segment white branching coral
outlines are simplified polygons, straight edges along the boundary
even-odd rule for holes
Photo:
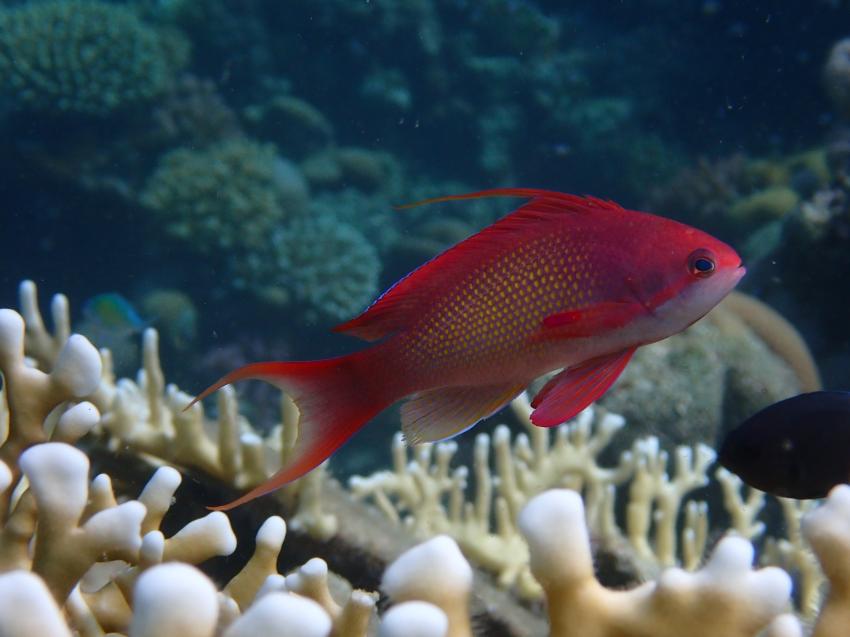
[[[343,605],[337,603],[330,592],[328,567],[326,562],[319,558],[313,558],[287,577],[284,582],[286,590],[315,601],[325,611],[332,621],[335,635],[358,635],[366,632],[370,619],[375,611],[377,596],[361,590],[353,590]]]
[[[614,467],[601,466],[598,457],[625,422],[620,416],[587,409],[570,423],[551,431],[531,425],[528,398],[523,394],[511,404],[514,411],[527,429],[512,440],[507,426],[497,427],[492,438],[483,433],[476,437],[473,470],[475,484],[473,501],[465,499],[469,469],[450,465],[457,446],[452,442],[414,448],[410,462],[400,436],[395,437],[392,447],[393,470],[350,479],[350,490],[359,498],[370,498],[392,521],[407,526],[419,538],[445,533],[456,539],[465,554],[477,564],[496,573],[502,587],[515,586],[523,596],[540,596],[540,588],[528,569],[528,548],[518,531],[516,521],[521,509],[531,497],[551,487],[568,487],[583,493],[587,523],[597,537],[608,542],[624,542],[627,538],[648,575],[656,572],[659,567],[676,564],[679,552],[676,531],[677,518],[686,494],[708,482],[707,471],[714,459],[714,451],[703,445],[677,449],[672,477],[667,471],[668,459],[653,437],[636,442],[633,449],[622,454]],[[686,563],[696,566],[703,554],[707,533],[706,506],[695,503],[688,506],[683,551]],[[614,512],[615,488],[631,480],[625,532],[617,525]]]
[[[846,634],[850,623],[850,485],[840,485],[833,488],[824,504],[806,514],[802,523],[802,530],[805,537],[811,545],[829,582],[829,592],[825,600],[814,628],[813,637],[838,637]]]
[[[161,468],[154,474],[139,500],[131,500],[118,505],[107,475],[99,475],[89,484],[89,459],[81,451],[64,443],[43,443],[31,447],[21,456],[20,464],[28,485],[14,505],[0,532],[0,571],[27,569],[41,576],[58,603],[65,603],[77,585],[87,579],[93,592],[74,599],[72,605],[82,613],[81,604],[90,604],[89,612],[97,616],[98,599],[114,593],[127,593],[141,570],[162,561],[201,562],[218,555],[227,555],[235,550],[236,540],[225,515],[214,513],[192,522],[166,540],[157,528],[164,512],[163,501],[167,496],[169,502],[179,482],[171,468]],[[90,582],[105,579],[96,586]],[[152,504],[149,511],[143,502]]]
[[[262,598],[248,610],[248,612],[236,620],[224,633],[224,637],[252,637],[259,635],[270,637],[328,637],[331,633],[332,623],[330,618],[320,605],[308,598],[284,592],[272,592]]]
[[[815,557],[801,531],[801,521],[805,514],[815,506],[816,502],[777,498],[783,514],[786,537],[766,537],[760,559],[761,564],[779,566],[795,576],[797,606],[802,616],[808,619],[815,617],[820,607],[824,577]],[[754,541],[765,535],[765,524],[756,518],[766,504],[766,494],[751,487],[746,487],[740,478],[721,467],[715,473],[715,478],[722,488],[725,507],[730,517],[730,529],[742,537]]]
[[[133,561],[141,545],[140,527],[145,514],[145,507],[140,502],[132,501],[103,509],[83,520],[89,493],[88,481],[89,461],[87,456],[75,448],[63,443],[45,443],[30,448],[20,457],[20,465],[29,482],[29,488],[34,497],[37,514],[37,530],[33,555],[32,570],[43,577],[58,601],[64,601],[74,586],[95,562],[107,560]]]
[[[47,637],[71,637],[71,632],[64,620],[60,609],[41,578],[34,574],[26,571],[14,571],[0,575],[0,632],[6,637],[31,637],[35,635]]]
[[[679,446],[675,452],[675,469],[672,476],[667,473],[668,454],[660,449],[657,438],[649,438],[635,442],[634,454],[636,458],[635,471],[630,487],[626,526],[629,540],[638,557],[651,564],[655,563],[663,567],[676,565],[677,560],[676,522],[685,494],[708,483],[707,471],[716,457],[714,450],[701,444],[693,448]],[[651,526],[655,525],[655,545],[651,546],[649,540]],[[703,547],[696,547],[695,552],[702,554]]]
[[[382,586],[395,604],[378,623],[375,594],[360,590],[332,596],[327,562],[314,558],[286,577],[276,567],[288,524],[271,516],[258,531],[255,552],[245,567],[220,590],[193,565],[235,551],[236,539],[225,514],[211,512],[167,538],[159,529],[182,478],[176,468],[160,466],[136,500],[121,501],[106,474],[89,479],[89,459],[71,445],[92,430],[115,447],[180,466],[189,466],[241,489],[260,482],[286,458],[297,430],[297,410],[284,400],[280,427],[262,439],[240,415],[233,391],[220,392],[217,422],[206,419],[200,407],[181,411],[190,398],[165,382],[152,329],[144,334],[143,367],[135,381],[114,379],[107,350],[99,353],[82,337],[70,335],[67,300],[58,295],[53,302],[54,333],[48,332],[39,312],[33,284],[23,284],[20,297],[27,324],[15,312],[0,309],[0,369],[5,379],[0,395],[0,635],[104,635],[231,637],[252,634],[357,637],[372,635],[471,636],[472,571],[464,556],[496,573],[501,584],[528,596],[546,592],[553,636],[622,637],[675,634],[749,636],[800,637],[800,624],[788,614],[789,577],[776,567],[753,571],[751,539],[762,538],[764,494],[744,489],[737,477],[718,473],[737,537],[723,539],[704,563],[708,532],[707,505],[687,498],[692,490],[705,484],[714,453],[706,447],[678,448],[669,458],[654,439],[639,441],[610,467],[599,463],[600,454],[624,423],[620,416],[588,410],[572,423],[550,431],[531,426],[525,397],[512,406],[528,430],[513,438],[506,427],[476,438],[473,467],[453,467],[454,442],[406,450],[399,437],[393,444],[393,469],[351,481],[359,498],[371,498],[392,522],[429,541],[410,550],[387,569]],[[849,621],[850,487],[836,490],[822,508],[781,499],[789,536],[768,541],[761,562],[773,560],[799,575],[801,608],[808,617],[815,617],[822,574],[806,543],[811,544],[832,585],[814,637],[840,635]],[[606,590],[593,575],[588,533],[642,557],[646,583],[629,591]],[[326,538],[336,531],[336,518],[321,507],[322,472],[315,472],[282,494],[299,502],[298,514],[287,523]],[[615,517],[615,490],[626,505],[622,524]],[[471,500],[467,495],[467,480],[475,478]],[[5,612],[11,603],[20,613]]]
[[[217,591],[212,582],[198,570],[182,563],[169,563],[153,567],[141,575],[136,583],[133,599],[134,613],[129,628],[129,637],[157,637],[161,635],[182,635],[186,637],[206,637],[214,632],[219,614]]]
[[[687,635],[742,637],[754,635],[784,610],[789,602],[792,581],[783,570],[771,567],[756,571],[752,571],[753,548],[745,539],[730,536],[721,541],[704,567],[693,574],[677,568],[665,569],[656,581],[651,581],[629,591],[613,591],[605,588],[595,579],[589,540],[585,525],[582,499],[572,490],[552,490],[532,499],[520,515],[519,526],[529,544],[532,572],[545,590],[553,637],[635,637],[649,635],[656,637]]]
[[[448,637],[448,621],[444,612],[438,607],[430,603],[419,601],[413,601],[395,605],[383,616],[378,637]]]
[[[5,438],[0,446],[0,457],[12,471],[16,471],[16,459],[27,446],[48,440],[48,434],[44,427],[44,422],[50,412],[57,406],[66,401],[82,399],[92,393],[99,384],[101,375],[101,359],[96,349],[82,336],[74,334],[68,337],[57,353],[49,371],[45,372],[29,364],[25,357],[25,325],[21,316],[10,309],[0,309],[0,366],[4,379],[4,393],[7,406],[5,432]],[[0,506],[0,512],[6,509]]]
[[[102,635],[107,631],[138,637],[158,635],[165,637],[205,637],[256,634],[256,628],[287,617],[285,624],[263,634],[327,636],[332,625],[339,635],[364,636],[375,609],[375,597],[359,590],[352,593],[344,604],[336,604],[327,589],[327,568],[317,574],[315,568],[303,567],[290,586],[302,594],[259,592],[265,582],[284,579],[277,571],[277,558],[287,530],[282,519],[273,516],[259,529],[254,556],[220,593],[207,577],[191,565],[234,552],[237,543],[226,516],[218,511],[193,521],[168,539],[157,529],[181,480],[178,472],[168,466],[158,469],[137,499],[118,504],[108,476],[100,475],[89,483],[89,460],[81,451],[65,443],[51,442],[30,446],[19,461],[27,483],[0,529],[0,593],[0,635],[66,636],[73,631],[83,635]],[[325,604],[307,598],[314,596],[325,597]],[[12,479],[3,479],[3,487],[8,490]],[[60,607],[65,608],[69,624],[63,619]],[[284,594],[282,603],[273,602]]]
[[[270,517],[258,532],[255,551],[245,567],[219,592],[211,580],[191,564],[234,552],[237,543],[226,516],[218,511],[190,523],[167,540],[156,528],[181,478],[172,468],[162,467],[154,474],[139,499],[117,505],[107,476],[98,476],[88,488],[88,460],[83,453],[63,443],[43,443],[26,450],[21,464],[31,487],[18,499],[37,520],[25,528],[35,534],[32,564],[23,561],[8,568],[0,564],[0,634],[14,637],[83,635],[126,634],[132,637],[236,637],[259,634],[286,637],[326,637],[330,634],[365,637],[375,614],[376,595],[355,590],[340,604],[329,594],[327,565],[315,558],[285,579],[277,570],[277,559],[287,531],[282,518]],[[8,538],[4,528],[0,549]],[[68,624],[59,608],[66,610]]]
[[[247,608],[257,595],[258,592],[268,578],[277,573],[277,561],[286,533],[286,525],[283,519],[277,516],[272,516],[265,521],[257,533],[254,554],[239,574],[230,581],[224,591],[242,608]]]
[[[165,381],[158,350],[158,335],[155,329],[145,329],[142,340],[142,367],[135,380],[114,378],[109,350],[98,352],[82,336],[70,335],[69,305],[66,297],[56,294],[50,308],[55,331],[48,332],[38,306],[36,286],[27,280],[19,288],[20,302],[27,324],[13,310],[0,310],[0,367],[7,379],[5,393],[17,421],[9,428],[9,439],[0,449],[0,456],[14,472],[17,455],[28,445],[48,439],[42,424],[51,409],[65,400],[88,398],[102,414],[96,426],[111,438],[112,449],[124,448],[182,467],[193,468],[242,490],[258,485],[279,469],[295,441],[299,414],[290,401],[283,400],[281,424],[262,438],[239,413],[236,393],[228,386],[218,393],[218,418],[213,422],[206,418],[200,403],[184,412],[192,397]],[[280,494],[297,509],[289,524],[323,540],[333,535],[338,527],[336,517],[322,509],[322,488],[327,476],[322,468],[288,486]],[[65,425],[52,438],[71,442]],[[28,354],[39,364],[37,369],[28,365],[24,355],[24,343]],[[22,381],[26,386],[21,392],[14,391]],[[0,407],[0,426],[6,412]],[[24,401],[25,409],[17,406],[14,401]]]
[[[473,577],[472,570],[460,551],[456,542],[448,536],[440,535],[405,552],[385,571],[381,585],[382,590],[396,602],[424,601],[428,602],[442,609],[448,621],[447,637],[468,637],[472,635],[468,609]]]

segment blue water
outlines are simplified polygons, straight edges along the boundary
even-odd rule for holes
[[[433,0],[384,1],[232,0],[93,3],[71,14],[64,2],[2,2],[2,25],[28,21],[30,31],[0,29],[0,307],[15,307],[18,281],[36,279],[44,299],[57,290],[69,295],[75,321],[88,298],[117,290],[165,334],[162,353],[167,377],[191,393],[233,366],[261,358],[317,358],[351,350],[357,345],[326,330],[365,307],[376,294],[426,259],[509,211],[509,203],[484,201],[395,213],[391,205],[435,195],[499,186],[539,187],[594,195],[681,219],[724,238],[752,258],[750,274],[740,288],[775,306],[802,331],[820,364],[826,387],[850,387],[847,278],[850,273],[850,136],[850,62],[825,80],[824,66],[834,44],[846,34],[846,6],[837,2],[548,2]],[[164,290],[183,295],[173,314],[151,299]],[[49,48],[54,62],[42,69],[23,64]],[[749,208],[735,204],[766,191],[774,198]],[[130,374],[138,361],[130,358],[116,365]],[[274,399],[258,390],[254,402]],[[257,405],[256,419],[272,418]]]

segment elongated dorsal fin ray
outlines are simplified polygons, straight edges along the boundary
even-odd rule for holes
[[[600,210],[623,211],[616,203],[589,197],[583,197],[545,190],[518,188],[501,188],[470,193],[433,198],[407,205],[402,208],[447,201],[492,197],[524,197],[530,200],[500,220],[476,234],[462,241],[424,264],[394,284],[360,315],[335,327],[333,331],[350,335],[369,341],[382,339],[409,326],[421,313],[426,304],[433,298],[433,292],[441,290],[487,260],[515,247],[518,240],[531,234],[544,233],[552,229],[552,224],[561,223],[572,214],[585,214]]]
[[[505,197],[530,198],[543,196],[558,197],[575,197],[572,195],[566,195],[560,192],[541,189],[525,188],[497,188],[467,193],[437,196],[405,204],[394,206],[395,210],[403,210],[421,206],[452,201],[458,201],[484,198]]]

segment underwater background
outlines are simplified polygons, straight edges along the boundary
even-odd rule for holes
[[[159,358],[168,381],[192,395],[235,367],[258,360],[316,359],[356,350],[359,344],[328,330],[362,311],[378,294],[414,268],[511,211],[512,200],[477,200],[398,210],[393,207],[429,197],[497,187],[534,187],[595,196],[686,222],[731,244],[742,256],[749,272],[737,289],[747,297],[636,360],[601,403],[629,423],[605,457],[614,462],[639,436],[654,435],[665,449],[702,443],[715,448],[722,433],[762,407],[804,390],[850,388],[850,7],[843,1],[760,2],[643,0],[634,2],[482,0],[102,0],[0,0],[0,307],[19,307],[19,282],[36,281],[44,309],[56,291],[69,297],[71,327],[110,352],[116,377],[133,377],[143,363],[143,333],[152,326],[159,334]],[[390,409],[331,460],[329,473],[342,480],[386,468],[399,413]],[[241,412],[258,432],[272,432],[280,419],[279,392],[259,382],[236,386]],[[477,429],[491,433],[499,422],[522,432],[522,420],[506,410]],[[475,435],[457,437],[457,459],[472,463]],[[772,530],[783,529],[782,511],[775,505],[765,518]]]
[[[152,324],[163,333],[163,361],[179,386],[199,389],[232,368],[253,360],[320,358],[356,347],[348,338],[329,335],[328,328],[359,313],[379,292],[437,253],[510,211],[510,202],[486,199],[396,212],[392,206],[429,196],[502,186],[540,187],[613,199],[622,205],[680,219],[731,243],[743,256],[750,272],[738,288],[771,304],[801,330],[821,369],[825,387],[845,388],[848,377],[848,297],[850,222],[846,192],[850,142],[850,44],[844,44],[846,8],[842,3],[641,2],[393,1],[266,2],[255,0],[192,2],[6,2],[0,15],[0,119],[2,211],[0,301],[11,307],[18,281],[29,277],[71,297],[73,326],[112,350],[120,374],[136,370],[140,328]],[[86,307],[86,300],[117,292],[114,320]],[[269,396],[251,402],[261,411]]]

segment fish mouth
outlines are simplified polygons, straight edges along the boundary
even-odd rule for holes
[[[736,281],[739,281],[746,274],[747,270],[742,261],[741,260],[734,272]]]

